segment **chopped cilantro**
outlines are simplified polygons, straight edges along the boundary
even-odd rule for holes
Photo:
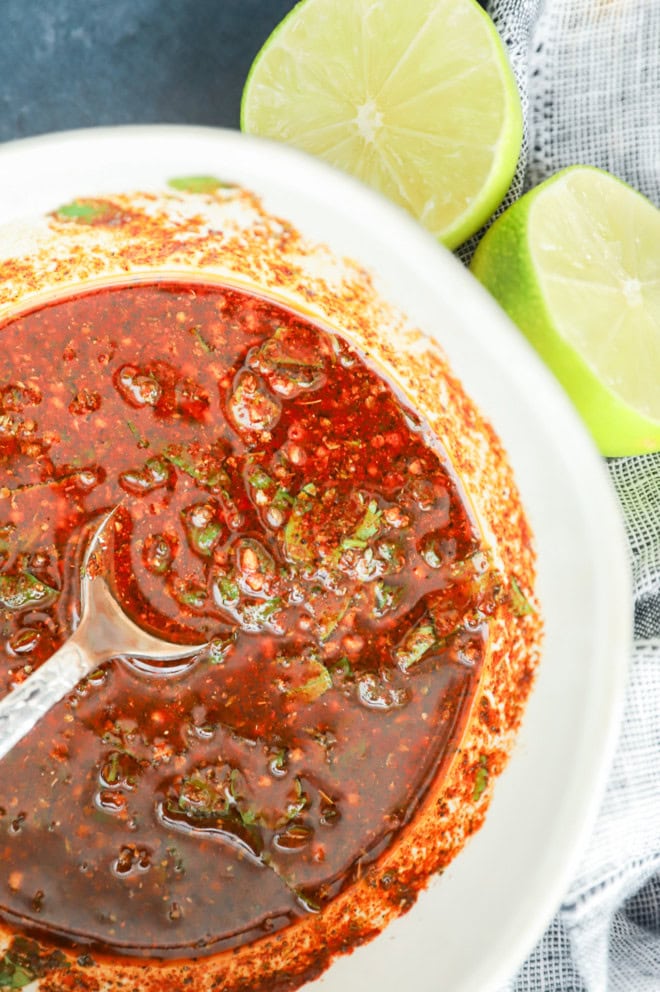
[[[108,763],[104,769],[104,778],[109,784],[113,784],[118,781],[120,776],[121,760],[120,752],[115,751],[110,754]]]
[[[18,611],[38,604],[42,605],[58,596],[58,591],[27,572],[17,574],[10,574],[0,575],[0,606],[13,611]]]
[[[117,212],[117,208],[112,204],[106,201],[93,199],[76,199],[67,204],[61,206],[54,212],[57,219],[71,220],[89,224],[99,221],[109,220],[111,216]]]
[[[194,610],[203,608],[205,604],[207,596],[206,588],[195,582],[179,581],[172,583],[172,591],[175,598],[180,604]]]
[[[355,549],[362,550],[367,547],[367,540],[355,537],[347,537],[342,540],[341,545],[342,549]]]
[[[170,445],[163,452],[164,458],[203,486],[211,488],[218,486],[228,487],[229,481],[225,468],[219,455],[213,452],[195,450],[181,445]]]
[[[239,588],[236,582],[231,578],[227,576],[219,576],[216,582],[216,588],[218,592],[222,605],[230,605],[234,604],[238,601],[240,594]]]
[[[314,895],[308,894],[299,888],[294,890],[291,890],[302,907],[310,913],[317,914],[321,912],[321,903]]]
[[[235,632],[226,637],[216,637],[211,640],[208,647],[208,655],[211,662],[214,665],[223,663],[230,649],[237,639]]]
[[[332,665],[332,672],[340,673],[345,677],[351,677],[353,674],[353,670],[349,660],[346,656],[342,656]]]
[[[44,953],[36,941],[26,938],[16,937],[0,959],[0,988],[11,989],[19,989],[24,988],[37,979],[57,969],[66,969],[70,966],[62,951],[56,950],[49,953]]]
[[[282,747],[270,758],[269,765],[270,772],[277,777],[281,777],[286,774],[288,766],[288,748]]]
[[[208,354],[214,351],[213,347],[202,334],[200,329],[197,325],[190,328],[190,333],[196,338],[204,352]]]
[[[535,613],[534,608],[522,591],[515,578],[511,577],[511,604],[512,612],[517,616],[522,616]]]
[[[297,660],[296,665],[306,678],[296,684],[290,685],[286,690],[287,696],[299,698],[308,703],[314,702],[333,686],[331,674],[325,665],[316,657],[308,657]]]
[[[258,630],[262,629],[282,607],[282,601],[280,597],[274,597],[266,601],[254,601],[245,603],[241,608],[239,612],[241,622],[247,629]]]
[[[242,774],[238,768],[232,768],[229,777],[229,792],[231,797],[234,802],[238,802],[242,797],[241,786],[243,777]]]
[[[335,608],[323,611],[316,618],[319,637],[322,642],[326,641],[336,630],[346,615],[351,605],[352,599],[351,595],[345,595]]]
[[[285,509],[291,506],[295,502],[293,497],[288,492],[285,488],[279,487],[276,492],[272,500],[272,506],[281,509]]]
[[[307,523],[305,519],[307,514],[311,511],[313,504],[311,497],[302,490],[295,499],[290,517],[285,528],[284,535],[285,550],[290,559],[296,563],[309,565],[313,563],[315,555],[313,540]]]
[[[310,799],[305,791],[300,777],[296,776],[294,782],[293,794],[287,806],[285,814],[285,821],[294,819],[300,815],[310,804]]]
[[[372,611],[373,617],[380,618],[386,614],[395,610],[400,603],[403,593],[403,588],[390,585],[379,579],[374,585],[374,606]]]
[[[489,780],[489,773],[487,757],[481,754],[475,776],[473,795],[473,801],[479,800],[486,788]]]
[[[253,473],[248,478],[250,485],[254,488],[261,491],[265,491],[273,485],[273,481],[267,473],[260,468],[257,467]]]
[[[153,534],[148,537],[144,543],[142,555],[144,561],[147,567],[153,574],[160,575],[164,575],[170,570],[174,555],[174,550],[171,542],[166,535],[160,534]]]
[[[207,556],[211,554],[212,549],[218,538],[221,532],[221,526],[216,520],[203,528],[194,529],[191,535],[191,542],[195,550],[202,555]]]
[[[434,626],[427,620],[410,630],[394,652],[394,656],[399,666],[406,673],[426,655],[429,650],[438,643]]]
[[[379,509],[375,500],[371,500],[369,503],[363,519],[354,532],[353,536],[356,540],[367,541],[376,536],[380,528],[380,520],[382,516],[382,510]]]
[[[119,478],[120,485],[131,493],[139,495],[150,492],[155,489],[167,484],[170,473],[170,467],[164,459],[159,457],[153,457],[147,460],[142,469],[130,470],[121,474]]]
[[[256,824],[260,821],[260,815],[259,811],[252,807],[240,808],[239,806],[238,811],[242,821],[245,826],[250,826]]]
[[[18,989],[23,988],[35,980],[36,974],[29,969],[15,962],[11,954],[7,953],[0,961],[0,988]]]
[[[194,175],[190,176],[176,177],[168,180],[168,185],[172,188],[178,191],[198,194],[202,193],[213,193],[220,189],[232,188],[234,184],[221,180],[216,177],[208,175]]]
[[[372,538],[378,535],[380,528],[380,524],[382,513],[375,500],[370,500],[362,519],[353,532],[342,540],[341,545],[342,549],[365,549]]]
[[[181,514],[189,544],[194,551],[201,556],[206,557],[210,556],[216,543],[222,531],[222,526],[215,516],[215,510],[211,504],[202,504],[186,508]]]

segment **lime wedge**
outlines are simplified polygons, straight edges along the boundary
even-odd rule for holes
[[[244,131],[289,143],[351,173],[407,209],[450,248],[460,244],[483,224],[504,196],[513,175],[521,145],[522,123],[519,96],[503,45],[491,20],[473,0],[302,0],[270,35],[251,67],[243,94],[240,125]]]
[[[496,221],[480,243],[472,263],[472,271],[492,293],[532,343],[566,389],[605,455],[632,455],[660,449],[660,211],[639,193],[604,171],[582,165],[563,170],[521,198]]]

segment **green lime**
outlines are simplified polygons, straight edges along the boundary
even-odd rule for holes
[[[503,45],[492,22],[474,0],[302,0],[271,34],[252,65],[242,97],[241,129],[294,145],[354,175],[404,207],[449,247],[454,247],[478,230],[503,198],[514,173],[521,144],[522,122],[519,96]]]
[[[565,387],[604,455],[632,455],[660,449],[660,211],[639,193],[604,171],[582,165],[561,171],[530,192],[499,217],[482,240],[472,261],[472,271],[507,311]]]

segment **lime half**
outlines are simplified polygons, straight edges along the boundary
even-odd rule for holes
[[[457,246],[480,227],[501,201],[513,177],[521,144],[522,124],[519,96],[503,45],[493,24],[475,0],[302,0],[273,32],[254,61],[244,89],[241,112],[242,130],[292,144],[354,175],[404,207],[449,247]]]
[[[583,165],[563,170],[524,196],[497,220],[480,243],[472,263],[473,273],[484,283],[525,334],[567,390],[604,455],[632,455],[660,449],[660,212],[644,197],[606,172]]]

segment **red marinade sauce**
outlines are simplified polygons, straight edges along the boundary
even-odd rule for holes
[[[117,503],[114,565],[116,594],[136,621],[168,638],[208,642],[186,672],[155,677],[124,658],[100,667],[49,713],[0,764],[0,917],[26,931],[123,955],[191,958],[236,947],[318,911],[382,853],[414,814],[432,781],[450,759],[477,684],[497,588],[460,488],[439,443],[396,391],[341,338],[277,304],[228,287],[161,283],[108,288],[58,301],[13,319],[0,328],[0,676],[7,692],[43,663],[70,634],[79,616],[80,561],[92,527]]]

